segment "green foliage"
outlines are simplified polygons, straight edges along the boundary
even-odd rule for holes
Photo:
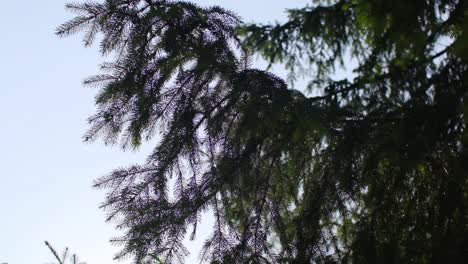
[[[213,211],[215,226],[200,255],[202,260],[211,263],[438,263],[461,263],[468,258],[468,145],[467,118],[468,59],[467,55],[468,3],[461,0],[367,0],[313,1],[313,5],[290,11],[287,23],[268,25],[245,24],[234,14],[219,7],[204,8],[190,2],[154,0],[108,0],[103,3],[70,4],[66,6],[78,16],[59,27],[56,34],[64,36],[85,30],[84,43],[90,46],[99,32],[101,53],[113,55],[113,61],[102,66],[105,73],[85,80],[86,84],[101,87],[96,99],[97,113],[90,118],[91,128],[85,140],[103,137],[106,143],[135,148],[158,133],[161,138],[146,163],[118,170],[96,181],[96,186],[109,190],[103,206],[126,234],[117,240],[124,248],[117,258],[132,255],[136,264],[154,260],[165,263],[182,262],[187,252],[182,242],[185,236],[195,237],[202,212]],[[284,63],[294,74],[307,72],[311,89],[322,94],[312,97],[291,88],[281,79],[268,72],[250,68],[249,56],[256,52],[272,63]],[[343,65],[354,65],[354,79],[335,80],[330,77],[336,66]]]

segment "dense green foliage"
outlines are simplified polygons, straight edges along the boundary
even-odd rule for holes
[[[468,121],[467,85],[468,81],[468,2],[463,0],[368,0],[312,1],[310,6],[289,11],[289,20],[283,24],[262,25],[242,23],[236,15],[219,7],[204,8],[190,2],[154,0],[108,0],[103,3],[68,4],[68,9],[77,13],[76,17],[58,28],[57,35],[64,36],[84,30],[85,45],[91,45],[97,34],[102,33],[100,47],[103,54],[111,54],[115,60],[102,66],[105,73],[87,79],[84,83],[101,87],[96,99],[97,113],[90,118],[91,128],[85,139],[101,137],[108,143],[120,143],[125,147],[136,147],[159,133],[161,139],[145,163],[118,170],[98,180],[96,186],[109,190],[104,207],[125,233],[118,241],[124,246],[120,256],[132,255],[136,263],[157,259],[167,263],[181,261],[186,253],[182,240],[187,236],[195,237],[202,212],[213,211],[215,225],[201,255],[202,260],[214,263],[461,263],[468,258],[468,133],[465,128]],[[251,68],[248,57],[258,53],[271,63],[284,63],[296,76],[300,74],[311,80],[309,86],[293,89],[284,81],[271,73]],[[334,68],[344,64],[352,68],[354,77],[342,80],[332,80]]]

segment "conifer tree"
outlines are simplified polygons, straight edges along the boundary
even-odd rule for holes
[[[318,0],[305,7],[288,10],[289,20],[281,24],[246,24],[235,14],[218,6],[204,7],[186,1],[142,0],[108,0],[101,2],[69,3],[66,8],[78,15],[57,28],[57,34],[62,37],[84,31],[84,45],[91,46],[98,35],[100,51],[113,59],[102,65],[102,73],[84,80],[85,84],[100,87],[96,98],[97,112],[89,119],[91,128],[84,138],[89,141],[101,137],[107,144],[120,144],[125,148],[136,148],[158,134],[160,139],[145,163],[117,170],[96,181],[96,186],[109,191],[103,206],[125,235],[117,240],[123,247],[118,257],[132,256],[135,263],[158,260],[164,263],[182,262],[187,251],[182,242],[186,235],[195,238],[202,212],[213,212],[215,223],[199,257],[208,263],[462,263],[468,259],[468,104],[468,2],[463,0]],[[271,63],[283,63],[294,76],[302,75],[310,80],[308,87],[294,87],[270,72],[253,68],[249,63],[250,54],[258,54]],[[335,68],[346,65],[354,77],[341,80],[332,78]]]
[[[52,254],[57,262],[57,264],[68,264],[66,263],[75,264],[86,264],[85,262],[81,262],[76,254],[74,254],[70,255],[70,251],[69,251],[68,247],[66,247],[61,255],[59,255],[53,246],[47,241],[45,241],[45,244]],[[69,259],[69,263],[68,261]]]

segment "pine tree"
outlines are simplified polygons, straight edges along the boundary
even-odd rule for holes
[[[194,239],[203,212],[211,211],[216,222],[200,256],[203,261],[217,263],[461,263],[468,258],[468,132],[465,128],[468,121],[468,2],[463,0],[318,0],[305,7],[289,10],[289,20],[282,24],[245,24],[233,13],[220,7],[202,7],[190,2],[155,0],[108,0],[102,3],[92,2],[68,4],[67,8],[78,16],[57,28],[57,35],[67,36],[84,30],[84,44],[90,47],[99,33],[101,53],[113,57],[112,61],[102,65],[103,73],[85,80],[84,84],[99,86],[96,114],[89,119],[91,128],[84,138],[89,141],[101,137],[107,144],[120,144],[125,148],[136,148],[157,134],[161,138],[145,163],[117,170],[96,181],[96,187],[109,190],[103,208],[125,233],[118,241],[124,246],[118,257],[133,256],[135,263],[154,260],[166,263],[182,262],[187,251],[182,242],[187,235]],[[259,54],[271,63],[283,63],[295,77],[301,75],[311,80],[307,88],[293,86],[270,72],[252,68],[249,63],[250,54]],[[354,78],[339,80],[332,78],[335,67],[346,66],[353,71]]]
[[[81,262],[76,254],[74,254],[70,255],[70,251],[69,251],[68,247],[66,247],[61,255],[59,255],[53,246],[47,241],[45,241],[45,244],[52,254],[57,262],[57,264],[68,264],[66,263],[75,264],[86,264],[85,262]],[[71,262],[66,262],[69,260]]]

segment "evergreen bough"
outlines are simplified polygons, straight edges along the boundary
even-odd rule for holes
[[[78,15],[57,28],[57,35],[66,36],[83,31],[85,45],[90,47],[99,33],[101,53],[114,59],[102,65],[103,73],[85,80],[85,84],[99,86],[96,114],[89,119],[91,127],[85,138],[90,141],[100,137],[107,143],[134,149],[159,134],[161,138],[145,163],[118,170],[96,181],[96,187],[108,189],[104,208],[125,234],[115,241],[122,243],[123,251],[116,257],[133,256],[135,264],[153,260],[165,263],[182,262],[187,251],[182,242],[187,235],[194,239],[203,212],[212,211],[216,222],[200,256],[204,262],[219,263],[461,263],[468,258],[468,106],[467,100],[468,68],[468,2],[463,0],[344,0],[312,1],[310,6],[289,10],[288,22],[267,25],[243,23],[237,15],[220,7],[202,7],[191,2],[155,0],[109,0],[102,2],[69,3],[66,8]],[[291,78],[302,76],[311,80],[308,86],[296,89],[270,72],[252,68],[249,57],[258,53],[270,63],[283,63],[291,72]],[[335,68],[345,64],[353,73],[353,78],[338,80],[332,78]]]

